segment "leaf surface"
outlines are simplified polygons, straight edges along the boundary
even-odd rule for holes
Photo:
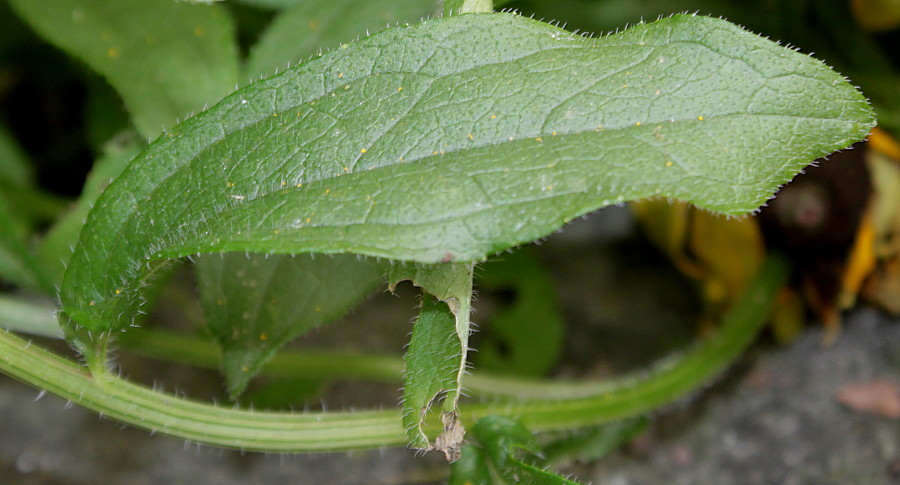
[[[100,0],[49,0],[38,2],[27,0],[12,0],[11,4],[18,14],[49,42],[83,61],[106,78],[121,95],[140,133],[146,137],[155,137],[163,128],[172,126],[177,119],[202,108],[207,103],[215,102],[234,88],[237,80],[237,46],[230,18],[221,6],[192,5],[183,2],[150,0],[112,1]]]
[[[65,312],[90,330],[118,329],[128,324],[141,302],[141,283],[165,260],[201,252],[354,253],[427,263],[479,261],[489,254],[547,235],[575,217],[607,205],[654,196],[675,197],[721,213],[739,214],[754,210],[807,163],[865,136],[874,124],[872,111],[856,88],[820,62],[767,41],[722,20],[680,15],[594,40],[512,14],[461,15],[392,28],[237,91],[210,110],[180,124],[148,147],[97,201],[67,272],[61,295]]]

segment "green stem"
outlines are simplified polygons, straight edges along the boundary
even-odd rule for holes
[[[676,360],[668,360],[643,377],[638,376],[625,381],[617,381],[615,386],[604,391],[596,385],[587,385],[597,392],[565,400],[552,399],[515,401],[500,409],[499,413],[519,416],[532,431],[546,431],[577,427],[616,420],[646,413],[691,391],[724,370],[752,343],[769,314],[778,289],[786,282],[790,267],[782,257],[775,255],[769,257],[755,281],[728,315],[717,334]],[[465,409],[467,419],[472,420],[498,412],[497,404],[478,404]]]
[[[222,407],[191,401],[130,383],[102,369],[93,375],[81,366],[38,347],[8,332],[0,332],[0,371],[22,381],[127,424],[205,444],[249,450],[280,452],[301,452],[356,449],[403,445],[405,440],[399,411],[292,413],[256,412]],[[581,392],[579,397],[561,400],[552,387],[544,387],[545,398],[465,405],[461,407],[462,417],[468,425],[481,417],[492,414],[517,416],[536,431],[558,430],[593,425],[644,413],[672,400],[699,386],[728,366],[754,339],[772,304],[776,292],[786,279],[788,264],[779,257],[770,257],[757,278],[727,318],[717,334],[676,361],[615,387],[603,386],[594,389],[595,394]],[[590,389],[594,384],[580,384]]]
[[[343,450],[404,444],[404,436],[399,413],[385,411],[350,413],[337,412],[298,414],[255,412],[222,407],[191,401],[130,383],[108,372],[92,375],[83,367],[40,348],[6,332],[0,332],[0,369],[18,379],[109,417],[139,427],[189,440],[213,445],[251,450],[282,451],[312,451]]]
[[[280,352],[260,370],[263,374],[275,377],[290,378],[343,379],[398,383],[402,378],[403,362],[394,356],[322,351],[324,352]],[[219,349],[210,338],[184,336],[164,331],[138,330],[122,334],[116,341],[117,346],[139,355],[209,369],[220,369],[221,355]]]

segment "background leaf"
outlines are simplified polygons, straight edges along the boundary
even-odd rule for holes
[[[234,0],[239,3],[255,7],[277,10],[285,9],[305,1],[306,0]]]
[[[250,79],[273,74],[277,69],[306,60],[319,49],[334,49],[342,42],[349,42],[363,35],[381,30],[390,24],[408,22],[414,23],[432,14],[436,5],[430,0],[317,0],[297,3],[278,15],[263,34],[251,51],[247,61],[246,72]]]
[[[229,393],[234,397],[243,391],[251,377],[272,357],[279,347],[297,335],[341,316],[383,280],[384,266],[371,260],[359,261],[356,256],[342,255],[313,259],[309,256],[280,256],[267,263],[265,255],[250,255],[230,253],[205,257],[198,261],[198,278],[202,289],[201,298],[209,329],[216,338],[222,350],[222,368]]]
[[[63,275],[89,211],[105,188],[122,172],[127,164],[141,149],[142,145],[133,131],[124,131],[103,146],[103,155],[95,162],[77,202],[52,226],[37,249],[37,258],[49,281],[57,288],[62,284]]]
[[[528,247],[500,257],[480,267],[476,286],[483,292],[492,292],[508,300],[489,320],[482,321],[475,356],[476,367],[480,370],[533,377],[545,376],[555,364],[563,345],[564,321],[557,303],[553,282]]]
[[[4,127],[0,125],[0,278],[27,288],[43,290],[53,289],[48,284],[29,249],[29,240],[33,225],[41,211],[35,214],[35,200],[45,198],[34,185],[34,174],[28,158]]]
[[[24,222],[10,211],[4,199],[0,196],[0,278],[27,288],[43,289],[48,287],[34,259],[27,248],[26,237],[28,233],[28,229]]]
[[[218,100],[236,86],[238,69],[236,43],[230,19],[222,6],[202,6],[173,1],[135,0],[124,2],[110,2],[102,0],[50,0],[39,2],[27,0],[11,0],[11,4],[19,15],[45,39],[66,52],[82,60],[105,77],[122,96],[138,130],[144,137],[154,137],[165,127],[172,126],[178,118]]]
[[[646,416],[637,416],[586,429],[573,430],[566,436],[543,446],[543,456],[549,461],[574,457],[581,461],[590,461],[600,459],[616,449],[631,441],[647,428],[650,421]]]
[[[34,174],[26,155],[18,145],[5,127],[0,124],[0,191],[7,187],[25,187],[33,185],[34,181]]]
[[[212,109],[178,125],[145,150],[98,200],[67,272],[62,292],[64,311],[92,331],[127,326],[139,305],[142,281],[166,259],[202,252],[355,253],[419,262],[468,261],[544,236],[573,218],[605,205],[657,195],[679,198],[713,210],[735,215],[754,209],[811,160],[864,137],[874,123],[871,110],[853,86],[818,61],[779,46],[719,19],[677,16],[600,39],[588,39],[512,14],[462,15],[390,29],[238,91]]]
[[[488,5],[492,5],[495,10],[511,0],[443,0],[443,15],[454,15],[460,13],[461,9],[469,2],[468,8],[475,8],[478,10],[469,10],[472,11],[480,11]]]
[[[65,203],[62,198],[48,193],[37,186],[31,161],[5,126],[0,125],[0,196],[4,199],[9,216],[13,217],[21,226],[22,230],[28,231],[36,225],[51,219],[64,209]]]
[[[453,463],[451,467],[451,473],[448,483],[450,485],[493,485],[494,481],[484,453],[483,449],[471,443],[468,443],[463,446],[460,459]]]

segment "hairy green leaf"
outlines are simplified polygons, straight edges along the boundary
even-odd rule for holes
[[[251,51],[247,61],[246,73],[251,79],[272,74],[278,69],[305,60],[315,54],[318,49],[338,47],[341,42],[348,42],[368,32],[381,30],[389,24],[418,21],[432,13],[435,5],[431,0],[391,0],[387,1],[355,0],[317,0],[298,3],[287,9],[274,20]]]
[[[371,260],[359,261],[356,256],[342,255],[313,259],[307,255],[297,257],[276,255],[268,259],[266,255],[229,254],[205,256],[198,261],[198,281],[203,289],[201,299],[209,328],[222,349],[222,366],[228,390],[233,397],[243,392],[248,382],[282,345],[299,334],[341,316],[383,280],[383,266]]]
[[[486,416],[478,421],[473,428],[473,434],[477,439],[481,446],[467,446],[463,452],[475,456],[465,456],[452,468],[451,484],[487,484],[496,483],[489,471],[488,466],[493,467],[496,474],[506,483],[542,485],[568,485],[577,483],[519,459],[516,455],[523,451],[539,455],[540,449],[534,437],[522,423],[512,417],[504,416]]]
[[[465,431],[458,419],[458,404],[462,389],[462,380],[466,369],[470,324],[473,272],[473,264],[444,263],[428,265],[393,265],[388,276],[391,290],[398,282],[409,280],[424,291],[421,313],[413,329],[411,341],[405,357],[406,365],[403,402],[404,425],[412,446],[443,451],[450,461],[456,461]],[[433,443],[423,430],[427,413],[434,402],[443,397],[442,416],[444,430]]]
[[[431,440],[425,433],[424,426],[427,413],[434,402],[444,396],[444,403],[456,401],[447,394],[458,395],[458,384],[460,353],[455,330],[455,317],[447,304],[429,295],[423,295],[422,308],[414,326],[409,346],[405,357],[406,371],[404,382],[403,411],[403,424],[412,447],[423,449],[431,448]],[[446,412],[455,413],[455,409],[451,409]]]
[[[172,126],[178,118],[218,100],[235,86],[237,79],[237,48],[231,21],[225,10],[219,6],[192,5],[183,2],[151,0],[112,1],[100,0],[11,0],[16,12],[45,39],[68,53],[82,60],[105,77],[122,96],[140,133],[147,137],[155,137],[165,127]]]
[[[483,449],[471,443],[467,443],[462,447],[460,459],[453,463],[451,467],[451,473],[448,481],[448,485],[493,485],[494,481]]]
[[[430,20],[417,25],[392,28],[240,90],[213,108],[171,129],[144,151],[97,201],[70,264],[61,293],[64,311],[90,330],[118,329],[128,324],[141,304],[141,287],[164,260],[201,252],[356,253],[426,263],[481,260],[487,255],[549,234],[571,219],[606,205],[657,195],[675,197],[730,215],[754,210],[808,162],[865,136],[874,123],[871,109],[855,88],[820,62],[760,38],[722,20],[681,15],[594,40],[511,14],[478,14]]]

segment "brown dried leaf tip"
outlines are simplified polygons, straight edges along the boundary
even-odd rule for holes
[[[430,446],[428,451],[436,450],[443,452],[450,463],[457,461],[461,455],[461,448],[464,442],[465,430],[457,412],[442,413],[443,432],[435,439],[435,444]]]

